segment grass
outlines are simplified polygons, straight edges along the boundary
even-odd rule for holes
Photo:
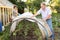
[[[8,40],[9,36],[9,31],[10,27],[8,26],[4,27],[6,28],[4,32],[0,32],[0,40]]]

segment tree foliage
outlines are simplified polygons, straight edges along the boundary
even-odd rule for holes
[[[11,2],[16,5],[17,5],[19,13],[23,13],[24,11],[25,6],[26,8],[26,4],[24,2],[20,1],[19,2],[16,0],[8,0]]]
[[[31,2],[27,1],[27,6],[29,6],[29,10],[33,12],[34,12],[35,8],[36,10],[40,9],[40,3],[44,1],[45,0],[32,0],[34,1],[30,0],[30,1]]]
[[[22,10],[26,7],[28,6],[30,11],[32,11],[33,13],[34,9],[38,10],[40,7],[40,3],[46,0],[32,0],[34,1],[30,0],[25,1],[27,2],[22,2],[21,0],[18,2],[15,0],[8,0],[10,1],[14,4],[16,4],[20,10]]]
[[[59,14],[60,12],[60,0],[51,0],[51,5],[56,9]]]

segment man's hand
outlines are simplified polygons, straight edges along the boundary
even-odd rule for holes
[[[51,18],[51,15],[48,15],[47,17],[43,19],[45,22],[46,20]]]
[[[42,20],[46,21],[48,19],[45,18]]]
[[[31,17],[32,18],[38,15],[37,13],[35,14]]]
[[[32,18],[36,16],[34,16],[34,15],[30,17]]]
[[[46,18],[46,20],[51,18],[51,14],[49,14]]]
[[[8,21],[12,22],[12,18],[8,18],[11,20]]]

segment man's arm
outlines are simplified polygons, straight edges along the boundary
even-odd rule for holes
[[[33,17],[34,17],[38,15],[37,13],[32,16]]]
[[[34,17],[40,14],[41,12],[41,10],[38,10],[37,13],[32,16],[33,17]]]
[[[14,11],[16,12],[16,16],[18,16],[18,10]]]

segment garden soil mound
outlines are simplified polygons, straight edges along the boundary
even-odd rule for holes
[[[30,22],[26,20],[21,21],[19,24],[18,24],[16,29],[15,32],[12,33],[10,37],[10,40],[40,40],[38,39],[42,40],[42,36],[37,24],[35,23]]]

